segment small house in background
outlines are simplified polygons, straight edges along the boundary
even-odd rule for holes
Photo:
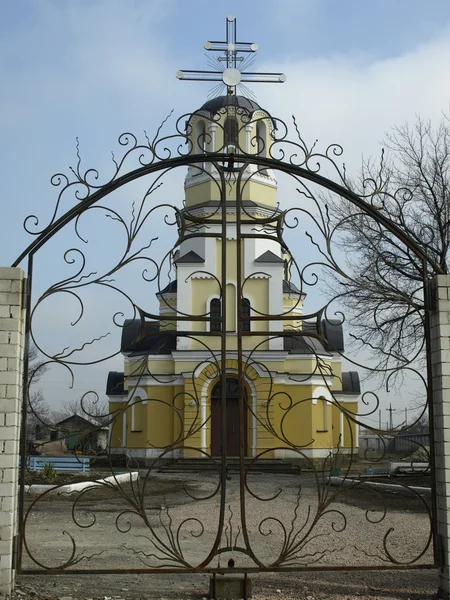
[[[106,451],[108,443],[108,427],[105,427],[98,423],[92,422],[79,415],[75,414],[53,425],[54,426],[50,433],[50,441],[60,441],[66,446],[67,450],[73,452],[78,451],[84,454],[89,453],[93,453],[98,454]]]

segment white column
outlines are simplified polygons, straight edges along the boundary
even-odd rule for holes
[[[450,275],[438,275],[431,283],[431,310],[430,319],[432,374],[435,452],[437,523],[438,542],[443,554],[444,565],[440,571],[440,597],[444,599],[450,599]]]
[[[22,369],[23,335],[22,290],[24,275],[22,269],[0,267],[0,596],[9,596],[14,588],[14,572],[12,563],[13,543],[17,530],[18,467],[22,387],[21,383]]]
[[[210,136],[210,141],[209,152],[215,152],[216,150],[216,135],[217,123],[211,122],[209,122],[208,127],[209,132]],[[211,170],[211,163],[207,163],[207,170]]]
[[[252,153],[254,154],[258,153],[256,148],[252,148],[251,143],[252,133],[254,125],[254,124],[250,123],[248,124],[247,124],[245,128],[246,134],[246,150],[248,154]]]

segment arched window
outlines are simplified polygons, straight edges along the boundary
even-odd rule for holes
[[[195,132],[196,137],[195,141],[197,148],[198,153],[205,153],[206,149],[205,121],[199,121],[196,125],[196,134]]]
[[[201,154],[206,154],[207,141],[205,123],[204,121],[197,121],[195,128],[195,138],[193,141],[194,152]],[[201,169],[205,169],[205,163],[201,162],[196,165]],[[202,174],[200,170],[193,174],[197,175]]]
[[[242,317],[250,317],[250,309],[251,307],[250,302],[247,298],[243,298],[241,301],[241,311]],[[241,326],[241,330],[244,331],[250,331],[251,329],[250,324],[251,324],[250,320],[246,319],[242,319]]]
[[[316,430],[318,432],[327,432],[328,430],[328,413],[329,403],[324,397],[320,397],[319,400],[321,405],[322,411],[322,424],[321,428]]]
[[[142,431],[142,425],[144,417],[144,411],[142,401],[140,397],[136,396],[133,400],[131,406],[131,432],[138,432]]]
[[[210,326],[210,332],[222,332],[221,313],[221,300],[217,298],[213,298],[210,303],[210,315],[211,319]]]
[[[238,144],[238,124],[236,118],[232,117],[228,117],[224,123],[224,146],[226,150],[229,146],[233,146],[237,150]]]
[[[256,125],[257,145],[257,153],[259,156],[266,157],[267,155],[266,127],[263,121],[258,121]]]

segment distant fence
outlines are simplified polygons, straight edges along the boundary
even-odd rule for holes
[[[374,434],[370,435],[364,435],[359,437],[359,451],[360,455],[364,455],[368,452],[400,454],[410,454],[424,446],[426,447],[430,445],[429,433],[402,433],[395,436],[390,435],[383,438]]]
[[[430,438],[429,433],[406,433],[404,434],[399,434],[391,440],[388,448],[388,452],[395,453],[409,454],[419,450],[422,446],[429,447],[430,445]]]
[[[40,456],[29,456],[27,459],[27,469],[33,471],[40,471],[44,469],[46,465],[50,465],[55,471],[65,471],[88,472],[90,471],[90,457],[68,457],[60,456],[62,457]]]
[[[362,457],[369,452],[381,453],[385,453],[389,444],[390,440],[389,439],[385,440],[379,436],[373,434],[369,435],[359,436],[359,453]]]

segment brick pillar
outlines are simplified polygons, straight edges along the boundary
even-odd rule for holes
[[[438,546],[443,566],[440,572],[440,597],[450,599],[450,275],[437,275],[431,283],[431,309],[430,313],[431,349],[434,426],[436,486],[436,511]]]
[[[12,592],[14,585],[14,572],[12,563],[13,541],[17,526],[18,468],[22,387],[22,361],[24,321],[23,322],[22,289],[24,282],[24,272],[18,268],[0,267],[0,596],[7,596]]]

